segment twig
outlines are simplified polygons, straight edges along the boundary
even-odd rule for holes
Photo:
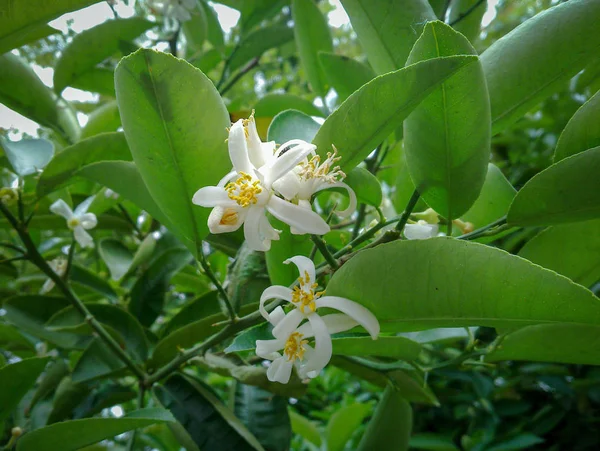
[[[402,232],[406,224],[420,197],[419,191],[415,190],[412,195],[404,211],[401,215],[397,225],[395,229],[399,232]]]
[[[503,217],[489,224],[471,232],[456,238],[462,240],[470,240],[478,238],[484,236],[492,236],[497,234],[507,229],[508,227],[506,224],[506,216]],[[498,227],[496,229],[492,230],[494,227]]]
[[[366,205],[364,204],[360,204],[357,215],[357,218],[354,227],[352,231],[352,239],[356,239],[358,235],[366,214]]]
[[[239,80],[241,78],[255,67],[258,65],[259,59],[258,57],[255,57],[245,66],[220,90],[220,94],[223,95],[236,84]]]
[[[335,258],[328,249],[326,244],[324,240],[319,236],[315,235],[311,235],[311,239],[319,250],[331,268],[335,269],[339,269],[339,264]]]

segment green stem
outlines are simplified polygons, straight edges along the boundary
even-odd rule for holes
[[[200,248],[198,253],[199,259],[198,261],[202,269],[216,287],[222,298],[226,306],[230,320],[235,321],[237,317],[229,298],[227,294],[222,285],[212,270],[209,263],[206,258],[201,249]]]
[[[462,240],[470,240],[478,238],[484,236],[492,236],[502,232],[508,228],[506,224],[506,216],[503,217],[489,224],[464,235],[456,238]],[[489,230],[493,228],[495,230]]]
[[[411,196],[407,205],[404,211],[401,215],[397,225],[396,226],[396,230],[401,233],[405,226],[420,197],[419,191],[415,190]]]
[[[254,58],[245,66],[233,77],[230,80],[220,91],[220,95],[223,95],[237,83],[243,76],[249,72],[258,65],[259,58]]]
[[[360,229],[364,220],[366,213],[366,205],[364,204],[360,204],[359,209],[358,207],[357,218],[354,227],[352,231],[352,239],[356,239],[358,237]]]
[[[319,236],[315,235],[311,235],[312,240],[329,265],[334,269],[339,269],[339,263],[331,253],[328,248],[324,240]]]
[[[0,210],[17,233],[27,250],[29,260],[48,276],[63,293],[65,297],[85,319],[85,320],[105,343],[128,368],[141,380],[145,379],[146,375],[144,371],[137,366],[130,357],[95,318],[84,304],[75,294],[65,282],[48,264],[38,251],[27,230],[21,226],[17,220],[7,208],[0,202]]]

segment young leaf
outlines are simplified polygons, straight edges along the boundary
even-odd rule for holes
[[[327,288],[327,295],[346,297],[365,306],[378,318],[383,331],[415,330],[430,327],[452,327],[481,325],[491,327],[518,327],[532,324],[553,323],[578,324],[598,324],[600,320],[600,304],[591,292],[564,277],[500,250],[482,245],[449,238],[434,238],[423,241],[398,241],[361,252],[341,267],[333,276]]]
[[[342,157],[340,164],[343,170],[348,171],[360,163],[381,142],[391,133],[398,128],[416,106],[450,76],[458,70],[477,61],[477,57],[466,55],[432,59],[420,62],[394,72],[377,77],[362,87],[348,98],[337,110],[328,117],[320,128],[313,141],[318,147],[319,154],[325,155],[335,145]]]
[[[522,226],[547,225],[584,221],[600,217],[600,176],[600,147],[596,147],[566,158],[551,166],[530,179],[517,194],[509,210],[507,219],[508,223]]]
[[[300,60],[312,89],[318,96],[323,97],[327,94],[327,81],[323,69],[319,63],[318,54],[320,51],[333,52],[333,46],[331,34],[325,17],[321,12],[316,4],[311,0],[292,0],[292,15],[294,22],[294,34]]]
[[[338,103],[342,103],[348,97],[357,90],[376,76],[375,72],[368,66],[353,59],[343,56],[331,53],[319,52],[319,59],[328,81],[338,94]]]
[[[569,156],[571,156],[591,148],[600,146],[600,127],[597,126],[600,122],[600,91],[599,91],[579,108],[570,120],[560,136],[555,149],[554,158],[555,163]]]
[[[286,110],[276,115],[270,125],[268,131],[268,141],[274,141],[280,145],[292,139],[301,139],[310,142],[314,137],[319,129],[319,124],[309,116],[299,111],[293,110]]]
[[[124,130],[136,165],[153,199],[165,215],[192,244],[195,255],[208,231],[207,220],[210,209],[193,206],[191,200],[195,192],[203,186],[214,185],[228,172],[231,166],[228,156],[226,140],[230,120],[226,109],[212,82],[197,69],[183,61],[162,53],[142,49],[121,60],[115,72],[115,81],[118,103]]]
[[[427,0],[342,0],[342,4],[350,17],[353,29],[355,30],[372,66],[378,74],[382,74],[400,69],[404,66],[412,47],[421,33],[426,22],[437,18]]]
[[[0,391],[0,422],[8,418],[23,396],[31,389],[39,375],[44,370],[49,358],[31,358],[7,365],[0,369],[0,387],[3,387]]]
[[[75,451],[84,447],[118,435],[133,429],[144,427],[156,423],[175,422],[171,414],[163,409],[153,408],[148,408],[132,412],[120,418],[95,418],[67,421],[44,427],[28,433],[18,440],[17,451],[55,451],[59,449],[63,451]]]
[[[409,171],[417,189],[429,206],[448,219],[454,219],[466,212],[478,197],[484,182],[489,161],[491,129],[490,120],[490,105],[483,71],[479,61],[461,70],[446,80],[415,108],[404,123],[404,144]],[[422,35],[411,51],[407,64],[430,59],[462,54],[476,55],[476,51],[464,37],[442,22],[431,22],[426,25]]]
[[[400,395],[402,394],[391,386],[387,386],[385,390],[372,418],[369,423],[358,448],[359,451],[364,451],[389,448],[399,451],[408,450],[412,427],[412,410],[410,404]]]
[[[0,145],[14,170],[18,175],[23,176],[34,174],[43,169],[50,161],[54,153],[54,147],[51,141],[43,139],[25,139],[15,142],[0,138]]]
[[[155,25],[155,24],[139,17],[134,17],[126,19],[116,19],[107,21],[76,35],[71,43],[65,48],[56,64],[54,74],[54,90],[58,95],[77,78],[119,50],[119,46],[122,41],[130,41]]]
[[[481,56],[481,60],[485,74],[491,103],[493,134],[498,133],[516,121],[539,102],[553,93],[561,89],[565,82],[590,63],[595,56],[600,45],[600,35],[597,31],[597,25],[600,20],[600,2],[593,0],[577,0],[560,4],[541,13],[526,21],[490,46]]]
[[[356,430],[371,411],[371,406],[366,404],[355,403],[340,408],[331,416],[325,434],[328,451],[343,451],[346,447],[346,443],[352,436]]]

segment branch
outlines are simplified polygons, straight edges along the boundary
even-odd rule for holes
[[[251,70],[258,65],[259,59],[258,57],[255,57],[234,76],[220,91],[220,95],[222,96],[238,82],[240,78],[241,78],[247,73]]]
[[[324,240],[319,236],[315,235],[311,235],[312,240],[329,265],[334,269],[339,269],[339,264],[335,258],[328,249],[326,244]]]
[[[401,215],[397,225],[395,229],[399,232],[402,232],[406,224],[420,197],[419,191],[415,190],[412,195],[404,211]]]
[[[198,262],[205,273],[216,287],[221,296],[222,297],[227,309],[230,321],[236,321],[237,317],[230,300],[227,294],[222,285],[212,270],[209,263],[203,253],[201,248],[198,252],[199,258]]]

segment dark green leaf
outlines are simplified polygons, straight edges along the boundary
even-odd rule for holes
[[[101,278],[95,273],[83,267],[76,264],[73,264],[71,269],[70,276],[71,281],[83,285],[100,294],[110,300],[114,301],[118,300],[118,296],[108,282]]]
[[[30,402],[28,406],[30,410],[35,406],[37,402],[41,400],[54,391],[63,378],[69,374],[69,367],[62,358],[60,358],[50,363]]]
[[[167,324],[162,334],[165,337],[185,326],[194,322],[202,320],[214,315],[221,315],[222,313],[218,297],[218,292],[214,291],[206,293],[184,305]]]
[[[416,360],[422,350],[421,345],[407,338],[396,336],[383,336],[374,341],[369,337],[332,337],[333,350],[333,354],[339,355],[362,356],[372,355],[373,356],[390,357],[402,360]]]
[[[29,390],[34,384],[37,378],[44,369],[48,361],[48,358],[30,358],[0,368],[0,387],[3,387],[0,391],[0,422],[9,417],[12,411],[17,405],[21,399]]]
[[[329,84],[334,88],[338,95],[338,103],[341,103],[354,92],[376,76],[375,72],[368,66],[355,60],[345,56],[321,52],[319,55],[319,60],[322,66]]]
[[[126,367],[125,363],[117,357],[113,351],[100,339],[96,338],[90,342],[89,346],[84,351],[75,365],[72,376],[72,380],[77,383],[87,382],[107,376],[113,375],[125,369]]]
[[[412,436],[409,443],[410,447],[415,449],[435,451],[459,451],[459,448],[454,444],[452,440],[441,435],[428,433],[419,433]]]
[[[222,29],[216,13],[214,9],[207,2],[201,1],[200,4],[203,9],[206,18],[207,26],[207,38],[210,43],[214,46],[214,48],[220,52],[222,52],[224,45],[224,37]]]
[[[276,115],[270,125],[268,131],[268,141],[274,141],[280,145],[292,139],[301,139],[309,142],[313,139],[320,127],[318,123],[308,115],[296,110],[286,110]]]
[[[133,260],[133,256],[130,250],[118,240],[108,238],[99,242],[98,249],[100,255],[109,269],[112,280],[118,281],[128,272]]]
[[[82,402],[89,392],[89,388],[85,385],[71,381],[71,377],[67,376],[62,379],[57,388],[53,400],[53,406],[46,424],[50,424],[65,420],[70,418],[76,406]]]
[[[524,433],[515,437],[490,447],[488,451],[514,451],[523,449],[527,449],[544,442],[544,439],[532,434],[528,433]]]
[[[284,264],[283,262],[291,257],[299,255],[308,256],[313,248],[313,244],[309,237],[305,235],[294,235],[290,233],[286,233],[281,235],[279,240],[272,242],[270,250],[265,253],[268,274],[272,284],[287,286],[295,282],[298,277],[298,271],[294,264]],[[282,222],[274,219],[273,223],[276,228],[280,229],[284,226]]]
[[[32,342],[20,333],[18,329],[7,324],[0,323],[0,348],[7,350],[18,355],[23,351],[35,352],[35,348]]]

